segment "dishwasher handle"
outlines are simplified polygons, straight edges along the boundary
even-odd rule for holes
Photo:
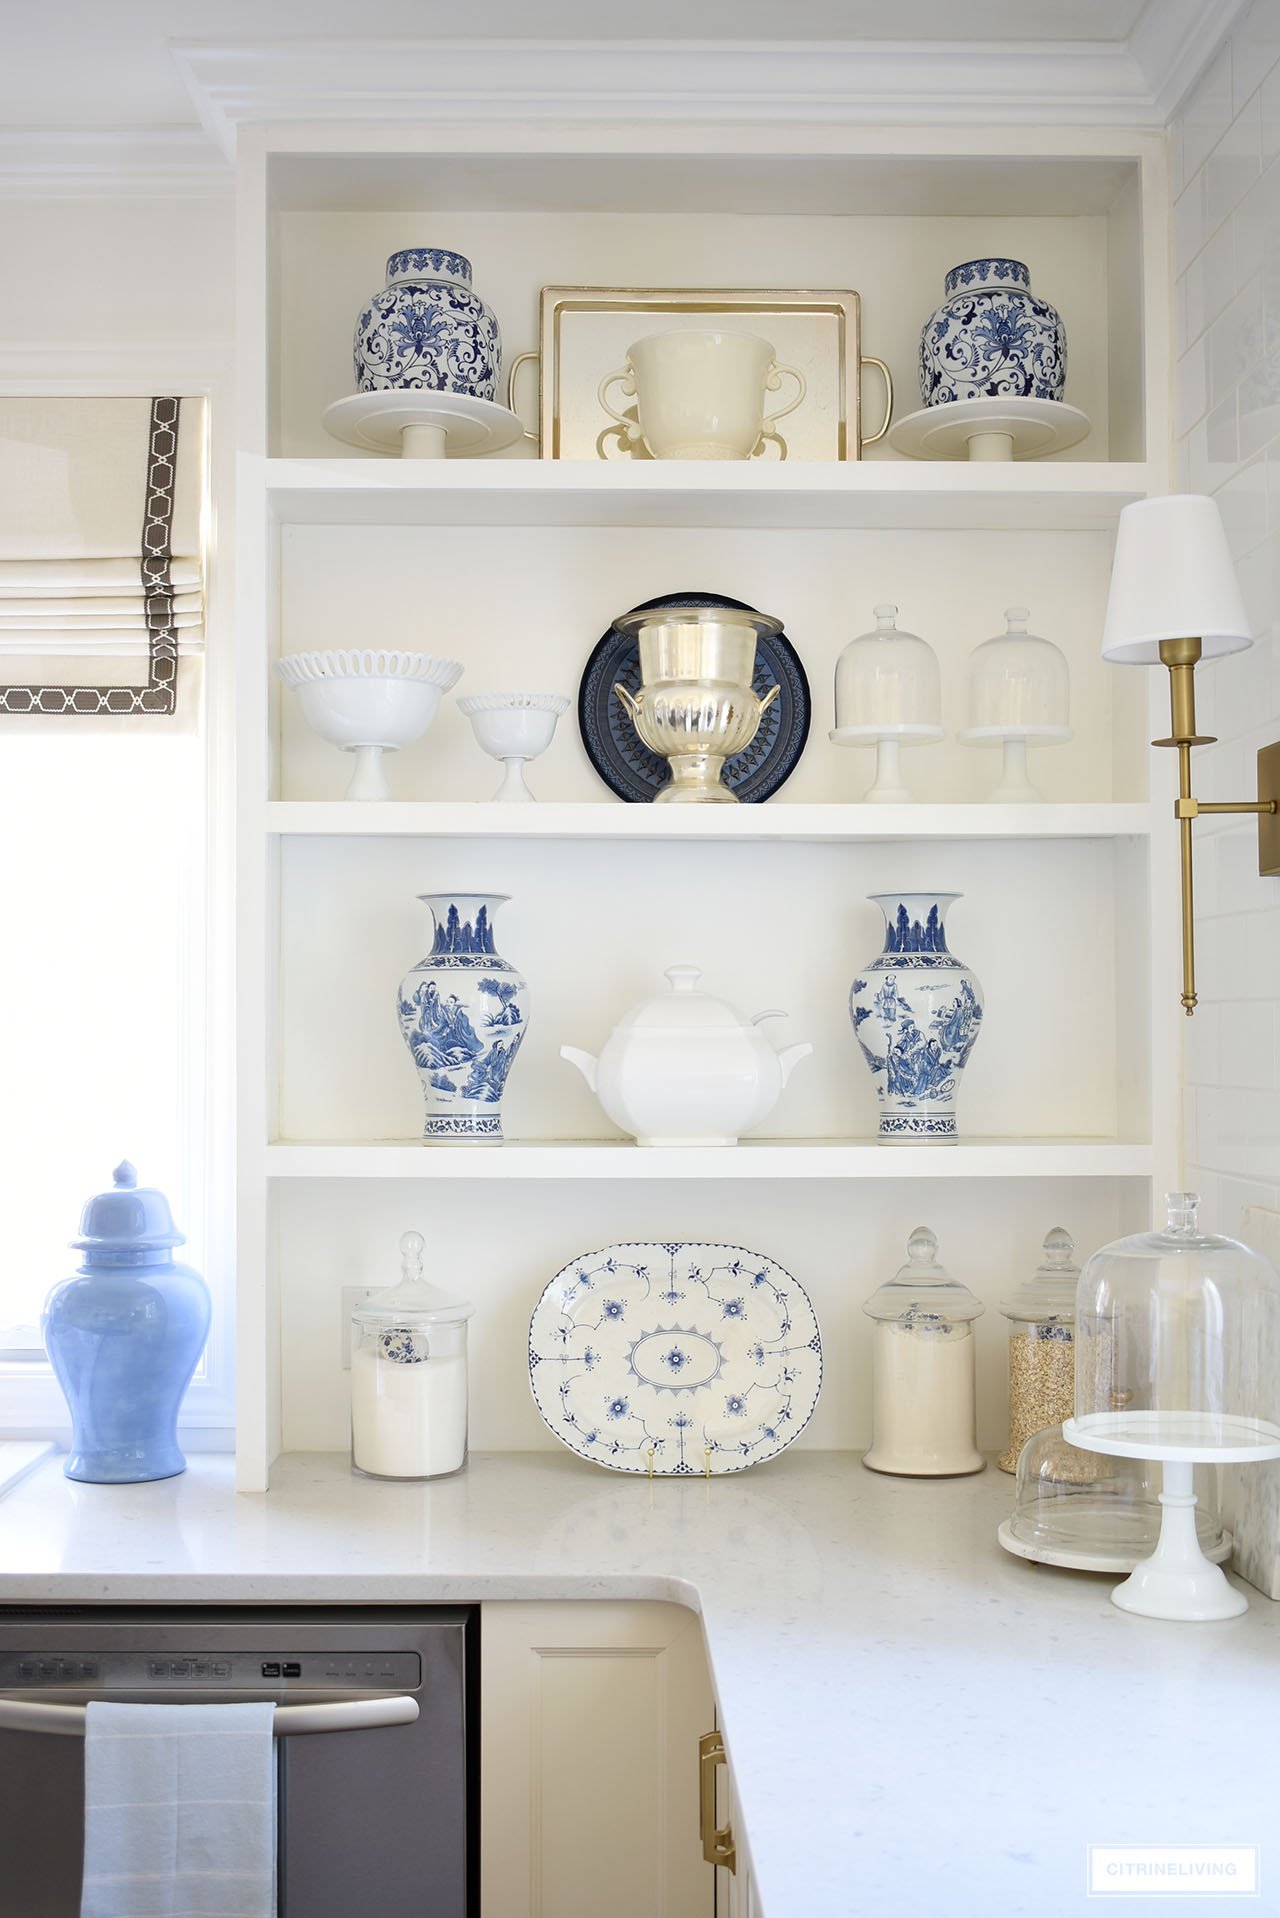
[[[273,1722],[273,1732],[276,1737],[370,1729],[415,1723],[420,1715],[417,1701],[408,1695],[349,1700],[345,1699],[310,1704],[277,1706]],[[80,1706],[0,1697],[0,1731],[20,1731],[83,1737],[86,1730],[86,1707]]]

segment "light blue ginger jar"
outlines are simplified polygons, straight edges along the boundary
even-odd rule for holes
[[[425,1101],[424,1142],[502,1143],[501,1102],[507,1078],[527,1029],[527,982],[496,950],[492,920],[507,896],[445,892],[419,896],[433,914],[434,934],[431,951],[402,981],[397,998],[401,1031],[416,1066]]]
[[[923,327],[920,349],[921,394],[926,406],[983,398],[1018,397],[1062,401],[1065,389],[1067,362],[1066,332],[1059,313],[1046,301],[1032,293],[1026,264],[1009,259],[985,258],[956,265],[946,276],[944,301]]]
[[[498,323],[493,312],[471,288],[472,264],[458,252],[436,247],[413,247],[393,253],[387,261],[387,286],[372,298],[357,319],[354,341],[354,367],[357,390],[422,389],[467,395],[493,401],[500,371],[501,345]]]
[[[955,1104],[960,1080],[982,1026],[983,996],[975,974],[948,950],[944,915],[959,893],[894,893],[870,896],[885,914],[886,934],[883,952],[855,977],[850,995],[850,1014],[856,1038],[873,1075],[879,1106],[878,1138],[884,1143],[953,1141],[956,1136]]]
[[[64,1472],[69,1478],[94,1483],[129,1483],[161,1479],[181,1473],[187,1465],[175,1431],[180,1406],[206,1341],[210,1320],[210,1294],[198,1273],[172,1259],[172,1248],[183,1243],[162,1192],[137,1186],[135,1168],[125,1160],[115,1169],[113,1190],[93,1196],[83,1209],[80,1238],[71,1244],[85,1255],[77,1273],[50,1292],[42,1321],[46,1350],[71,1411],[73,1434]]]

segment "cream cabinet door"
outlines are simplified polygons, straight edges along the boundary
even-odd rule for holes
[[[699,1821],[699,1737],[714,1723],[714,1707],[698,1619],[677,1604],[596,1602],[489,1603],[482,1608],[481,1673],[481,1918],[713,1918],[715,1873],[703,1860]]]
[[[715,1918],[761,1918],[753,1893],[750,1870],[743,1842],[742,1823],[728,1765],[720,1765],[717,1789],[717,1825],[728,1826],[733,1833],[736,1855],[734,1872],[718,1866],[715,1871]]]

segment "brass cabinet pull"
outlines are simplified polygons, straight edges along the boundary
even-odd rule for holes
[[[703,1855],[706,1862],[736,1872],[736,1849],[731,1822],[721,1828],[716,1826],[716,1768],[727,1761],[722,1735],[717,1731],[702,1735],[699,1741],[700,1779],[700,1818]]]

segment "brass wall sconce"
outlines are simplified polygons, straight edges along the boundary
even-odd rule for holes
[[[1280,741],[1258,751],[1257,799],[1234,802],[1204,802],[1192,795],[1191,747],[1213,743],[1213,737],[1196,731],[1194,677],[1197,664],[1243,650],[1253,643],[1217,502],[1203,495],[1173,495],[1131,503],[1120,515],[1102,646],[1103,658],[1121,664],[1164,664],[1170,675],[1171,727],[1169,736],[1151,743],[1178,750],[1179,795],[1174,808],[1181,840],[1183,1007],[1190,1016],[1196,1007],[1194,935],[1193,822],[1201,815],[1258,814],[1260,876],[1280,876]]]

